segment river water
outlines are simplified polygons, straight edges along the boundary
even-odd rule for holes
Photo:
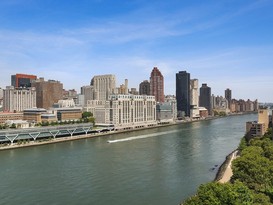
[[[199,185],[214,179],[217,169],[211,170],[216,165],[221,165],[227,155],[236,148],[245,131],[245,121],[256,120],[256,114],[235,116],[212,120],[177,125],[96,138],[10,150],[0,151],[0,204],[61,204],[128,205],[176,205],[189,196],[195,193]]]

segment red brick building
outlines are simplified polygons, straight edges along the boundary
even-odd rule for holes
[[[155,97],[156,101],[159,102],[164,102],[164,78],[163,76],[157,67],[154,67],[151,73],[150,80],[150,95],[156,96]]]

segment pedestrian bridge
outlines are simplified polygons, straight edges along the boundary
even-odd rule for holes
[[[91,133],[96,133],[101,131],[99,130],[92,130],[94,124],[90,123],[85,123],[83,124],[77,124],[61,126],[57,126],[39,127],[23,129],[11,129],[0,131],[0,143],[9,143],[13,144],[15,142],[27,140],[35,141],[40,139],[53,138],[58,138],[62,137],[73,136]]]

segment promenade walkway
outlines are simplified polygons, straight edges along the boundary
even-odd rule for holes
[[[232,161],[238,157],[237,155],[238,151],[236,149],[236,151],[232,153],[232,156],[226,169],[223,175],[223,176],[219,181],[220,183],[224,183],[229,182],[233,174],[231,166],[232,165]]]

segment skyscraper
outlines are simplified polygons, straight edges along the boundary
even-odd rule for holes
[[[41,78],[31,83],[31,86],[36,88],[36,103],[38,108],[43,108],[47,109],[51,107],[52,107],[53,104],[56,103],[63,98],[63,84],[58,81],[52,80],[45,81],[44,78]]]
[[[227,99],[228,103],[228,107],[230,108],[232,97],[232,92],[228,87],[225,91],[225,98]]]
[[[115,75],[101,75],[97,76],[94,76],[91,81],[90,85],[94,87],[95,96],[95,100],[108,100],[108,96],[111,94],[115,94],[116,84],[116,80]]]
[[[23,87],[31,87],[31,81],[38,79],[36,78],[38,77],[34,75],[22,74],[15,74],[17,75],[12,75],[11,78],[11,84],[14,88]]]
[[[163,76],[157,67],[154,67],[151,73],[150,80],[150,95],[156,96],[155,97],[156,101],[159,102],[164,102],[164,78]]]
[[[199,105],[198,87],[198,79],[194,79],[190,80],[190,105],[193,107],[198,107]]]
[[[177,107],[178,117],[182,117],[184,115],[189,117],[190,115],[190,74],[185,71],[179,71],[179,73],[176,73],[176,91]]]
[[[200,89],[200,95],[199,104],[201,107],[205,107],[208,111],[208,112],[210,116],[212,111],[211,94],[211,88],[206,85],[208,84],[202,84],[202,87]]]
[[[150,84],[148,80],[145,80],[139,84],[139,95],[150,95]]]

